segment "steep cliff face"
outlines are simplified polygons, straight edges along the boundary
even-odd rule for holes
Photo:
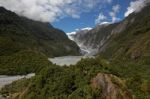
[[[94,28],[90,30],[83,30],[75,32],[74,33],[69,35],[69,37],[79,45],[81,49],[83,49],[87,51],[86,55],[92,55],[96,54],[99,50],[110,37],[114,32],[112,32],[116,30],[114,28],[116,27],[117,29],[117,25],[120,23],[115,23],[117,24],[108,24],[98,25]]]
[[[81,53],[84,55],[87,55],[92,53],[90,52],[95,50],[91,47],[89,47],[84,44],[86,41],[85,37],[87,34],[92,28],[85,28],[83,29],[82,29],[78,31],[70,33],[68,33],[68,37],[72,40],[76,42],[80,48],[81,49]]]

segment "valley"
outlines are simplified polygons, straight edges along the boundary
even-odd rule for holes
[[[62,57],[57,57],[47,59],[49,60],[54,64],[61,66],[68,66],[77,64],[77,61],[78,63],[81,59],[90,58],[94,58],[94,56],[64,56]]]
[[[0,7],[0,98],[17,99],[150,99],[150,4],[148,0],[144,0],[144,6],[138,6],[142,7],[140,11],[131,13],[123,19],[117,22],[110,22],[112,23],[105,22],[102,24],[98,24],[92,28],[76,29],[76,31],[69,34],[64,32],[63,31],[52,26],[50,23],[32,20],[17,14],[2,7]],[[114,10],[118,8],[113,8]],[[103,16],[104,20],[106,18]]]

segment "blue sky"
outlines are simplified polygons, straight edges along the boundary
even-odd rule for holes
[[[119,5],[120,7],[120,8],[117,14],[116,15],[117,19],[118,17],[119,19],[118,21],[124,19],[124,14],[127,10],[127,8],[132,0],[112,0],[112,2],[111,3],[107,3],[103,4],[103,7],[102,5],[98,6],[97,6],[90,11],[89,12],[85,12],[81,13],[80,18],[73,18],[69,16],[68,16],[64,18],[59,20],[52,23],[54,27],[64,30],[66,33],[71,32],[76,30],[74,29],[80,29],[88,27],[94,27],[96,25],[95,21],[98,17],[100,13],[102,13],[108,18],[103,21],[112,22],[112,18],[109,14],[112,10],[113,6]],[[117,22],[117,20],[115,21]]]
[[[2,6],[9,10],[10,10],[21,16],[23,16],[36,21],[47,22],[51,23],[54,27],[64,30],[66,33],[75,31],[77,29],[81,29],[89,27],[94,27],[98,24],[103,24],[101,23],[107,22],[112,23],[120,21],[124,19],[124,17],[127,17],[130,13],[135,12],[139,12],[150,0],[0,0],[0,6]]]

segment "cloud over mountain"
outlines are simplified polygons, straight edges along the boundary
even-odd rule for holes
[[[133,1],[129,4],[131,5],[127,8],[127,10],[124,15],[126,17],[130,14],[134,12],[136,13],[142,10],[142,8],[144,8],[148,2],[149,4],[150,2],[150,0],[135,0],[137,1]]]
[[[120,9],[120,5],[118,4],[112,7],[112,11],[110,12],[109,13],[110,17],[111,15],[112,21],[113,23],[119,20],[119,18],[117,18],[117,14],[119,13]]]
[[[44,22],[51,22],[56,21],[67,16],[70,16],[74,18],[80,18],[80,14],[84,12],[87,12],[98,6],[100,6],[104,4],[105,3],[109,3],[113,0],[0,0],[0,6],[2,6],[9,10],[10,10],[16,13],[21,16],[24,16],[31,19]]]
[[[107,17],[102,13],[101,12],[95,21],[95,24],[98,24],[103,22],[103,21],[107,19]]]

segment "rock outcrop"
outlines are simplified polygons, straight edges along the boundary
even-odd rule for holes
[[[98,75],[91,80],[91,86],[93,90],[99,89],[101,92],[100,97],[99,95],[99,99],[133,99],[131,94],[127,89],[125,85],[125,82],[116,76],[115,76],[111,74],[109,74],[99,73]]]

